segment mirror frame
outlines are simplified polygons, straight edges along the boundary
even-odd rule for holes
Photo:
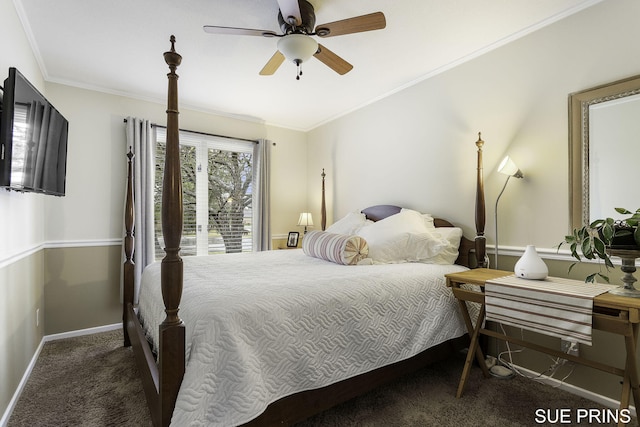
[[[578,228],[589,223],[589,214],[590,210],[589,203],[589,107],[592,105],[638,94],[640,93],[640,75],[631,77],[570,94],[569,99],[569,183],[570,203],[569,208],[571,229]]]

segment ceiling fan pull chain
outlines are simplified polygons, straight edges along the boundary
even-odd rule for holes
[[[300,76],[303,74],[301,68],[301,61],[297,60],[295,62],[297,67],[297,71],[296,80],[300,80]]]

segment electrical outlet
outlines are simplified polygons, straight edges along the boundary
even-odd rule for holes
[[[39,324],[39,308],[37,308],[36,311],[36,325],[38,328]]]
[[[573,342],[565,340],[561,340],[561,350],[563,353],[575,356],[579,356],[579,345],[577,342]]]

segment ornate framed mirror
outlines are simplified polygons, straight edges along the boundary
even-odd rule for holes
[[[640,75],[575,93],[569,94],[569,168],[570,220],[572,229],[590,223],[593,219],[616,216],[615,207],[623,207],[635,211],[640,205],[640,197],[637,188],[640,181],[638,170],[640,155]]]

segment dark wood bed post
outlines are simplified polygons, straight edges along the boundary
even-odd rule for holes
[[[171,71],[168,76],[167,127],[165,164],[163,182],[162,207],[162,228],[166,254],[161,263],[161,287],[166,316],[159,328],[159,357],[158,361],[159,377],[160,421],[162,426],[169,426],[174,408],[178,391],[184,375],[185,359],[185,327],[178,314],[183,286],[183,263],[179,253],[182,234],[183,217],[182,188],[179,139],[177,70],[182,58],[175,50],[175,38],[172,34],[171,39],[171,50],[164,53],[164,58]]]
[[[159,328],[158,359],[157,364],[137,316],[137,310],[134,304],[134,220],[133,161],[134,155],[130,149],[128,155],[128,167],[127,190],[125,206],[125,236],[124,243],[125,257],[123,277],[124,281],[123,300],[124,346],[133,346],[136,362],[141,372],[143,386],[154,426],[169,426],[185,370],[185,327],[178,314],[183,285],[183,264],[179,254],[183,220],[182,193],[179,141],[177,81],[176,69],[181,64],[181,56],[175,52],[175,37],[171,36],[171,51],[163,53],[170,70],[168,74],[167,129],[167,143],[163,181],[162,216],[162,225],[166,254],[161,265],[161,286],[166,316]]]
[[[125,216],[124,220],[125,226],[124,251],[125,255],[125,260],[123,268],[123,324],[124,346],[129,347],[131,343],[127,327],[127,312],[129,303],[132,307],[134,303],[134,264],[133,260],[134,244],[134,210],[133,187],[133,161],[134,155],[131,146],[127,154],[128,164],[127,185],[125,207]]]
[[[478,135],[478,139],[475,143],[477,147],[477,181],[476,198],[475,217],[476,229],[475,246],[477,266],[481,268],[487,268],[488,266],[486,254],[486,238],[484,234],[485,222],[485,203],[483,177],[483,164],[482,149],[484,142],[481,138],[481,134],[479,131]]]
[[[322,178],[322,184],[321,205],[321,228],[323,232],[326,228],[326,213],[325,192],[325,179],[326,175],[323,167],[321,176]]]

